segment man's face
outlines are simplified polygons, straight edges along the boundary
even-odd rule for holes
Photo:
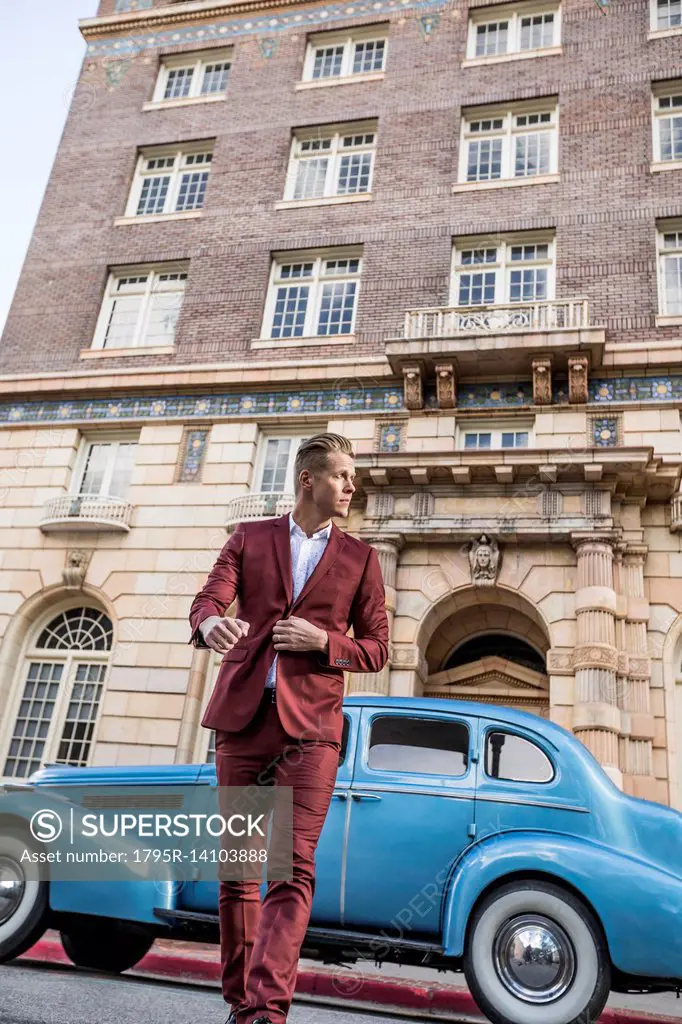
[[[330,452],[327,457],[326,468],[317,471],[309,477],[311,484],[311,495],[322,515],[347,518],[349,512],[350,502],[355,489],[354,480],[355,476],[354,462],[351,456],[340,452]]]

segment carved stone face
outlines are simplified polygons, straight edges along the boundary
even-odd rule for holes
[[[477,548],[475,559],[477,567],[484,568],[489,568],[491,561],[491,552],[489,547],[481,545]]]

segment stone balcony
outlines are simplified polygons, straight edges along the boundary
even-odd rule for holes
[[[467,307],[436,307],[406,310],[403,337],[386,341],[386,354],[395,373],[403,373],[407,365],[418,366],[425,377],[444,363],[456,377],[520,374],[529,378],[535,372],[534,361],[545,360],[550,376],[552,371],[566,374],[570,371],[569,357],[585,359],[586,368],[600,366],[605,342],[605,328],[591,323],[588,301],[584,296],[526,303]]]
[[[295,498],[293,493],[281,492],[253,492],[237,496],[229,502],[227,508],[226,529],[230,530],[239,522],[271,518],[287,514],[294,509]]]
[[[39,526],[43,532],[85,531],[92,532],[129,532],[133,505],[119,497],[82,494],[69,494],[52,498],[45,502]]]

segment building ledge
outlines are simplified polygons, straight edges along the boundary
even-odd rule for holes
[[[462,68],[483,66],[487,65],[505,63],[513,61],[525,60],[557,55],[561,55],[563,51],[562,45],[551,47],[547,47],[530,51],[521,51],[509,53],[464,59],[461,63]]]
[[[559,182],[561,176],[557,173],[542,175],[530,176],[507,179],[495,179],[487,181],[460,182],[452,185],[451,193],[460,193],[474,191],[480,191],[513,187],[540,185]]]
[[[152,101],[145,102],[141,108],[143,112],[158,110],[170,109],[180,107],[219,102],[225,102],[227,97],[225,93],[219,93],[205,96],[189,97],[182,97],[168,100]]]
[[[121,358],[145,356],[174,353],[176,349],[174,345],[168,346],[132,346],[123,348],[109,349],[84,349],[80,351],[79,358],[84,359],[94,359]]]
[[[250,342],[251,350],[266,349],[301,348],[317,346],[344,345],[354,344],[357,340],[355,335],[332,335],[328,336],[320,336],[296,338],[272,339],[255,339]]]
[[[336,86],[349,85],[367,82],[384,80],[385,74],[384,70],[346,76],[297,82],[294,87],[295,91],[299,91]]]
[[[682,160],[672,160],[668,161],[663,161],[651,163],[650,168],[650,173],[655,173],[673,170],[677,170],[682,169]]]
[[[372,200],[372,193],[360,193],[348,195],[323,197],[314,199],[292,200],[283,200],[275,203],[275,210],[283,210],[304,208],[321,206],[342,205],[361,202],[367,202]]]
[[[196,219],[201,218],[203,210],[182,211],[174,213],[132,216],[122,216],[113,219],[114,226],[123,226],[141,224],[159,223],[169,221],[176,221]]]

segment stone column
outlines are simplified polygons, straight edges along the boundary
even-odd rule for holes
[[[403,535],[398,534],[388,534],[368,537],[363,537],[377,552],[382,572],[385,589],[385,605],[389,626],[389,642],[393,635],[393,624],[396,608],[396,576],[399,553],[404,543]],[[389,695],[389,677],[391,664],[390,643],[389,644],[389,661],[379,673],[348,673],[347,694],[370,693],[381,695]]]
[[[197,739],[200,727],[200,718],[212,651],[206,648],[193,648],[191,664],[188,675],[188,682],[175,757],[175,763],[192,763],[194,759]]]
[[[616,644],[616,619],[617,601],[613,576],[613,536],[606,534],[573,534],[572,541],[577,553],[577,588],[576,593],[577,643],[574,657],[575,685],[574,732],[595,756],[616,783],[622,787],[619,744],[621,721],[617,683],[618,655]]]
[[[650,686],[651,672],[647,646],[647,629],[649,618],[649,605],[644,592],[644,566],[648,549],[643,544],[627,544],[621,556],[619,598],[623,605],[622,628],[623,632],[624,672],[622,689],[619,693],[622,712],[621,769],[624,779],[624,789],[634,795],[655,800],[659,799],[654,776],[653,747],[655,724],[651,706]]]

